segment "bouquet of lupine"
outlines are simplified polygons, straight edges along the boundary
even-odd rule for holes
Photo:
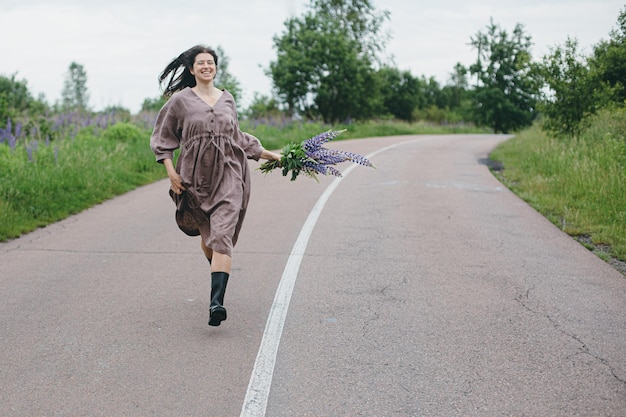
[[[354,153],[324,148],[323,144],[335,138],[346,130],[335,131],[329,130],[313,137],[300,143],[290,143],[283,148],[281,161],[268,161],[262,164],[259,169],[266,174],[279,167],[282,167],[282,175],[286,176],[291,172],[291,181],[293,181],[302,173],[317,180],[317,174],[327,175],[342,176],[341,172],[335,168],[335,165],[342,162],[351,161],[358,164],[369,167],[376,168],[368,159],[360,155]]]

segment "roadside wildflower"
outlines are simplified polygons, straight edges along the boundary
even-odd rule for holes
[[[317,174],[327,175],[342,176],[341,172],[334,166],[339,163],[349,161],[368,167],[376,168],[368,159],[360,155],[354,153],[324,148],[323,144],[335,138],[346,130],[335,131],[329,130],[313,137],[300,143],[290,143],[283,148],[281,161],[268,161],[262,164],[259,169],[266,174],[277,168],[281,167],[283,176],[287,176],[291,172],[291,181],[293,181],[302,173],[317,180]]]

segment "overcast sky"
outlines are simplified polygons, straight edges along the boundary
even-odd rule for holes
[[[121,105],[136,113],[145,98],[156,98],[160,93],[157,77],[169,61],[187,48],[199,43],[222,47],[230,62],[229,70],[241,84],[243,91],[242,105],[247,106],[255,93],[271,95],[271,80],[263,73],[275,56],[272,37],[282,33],[284,20],[292,16],[301,16],[310,0],[240,0],[222,1],[186,0],[0,0],[0,75],[9,76],[17,73],[17,80],[27,80],[30,91],[36,96],[43,93],[49,104],[59,100],[67,70],[72,61],[82,64],[87,72],[90,104],[95,111],[111,105]],[[554,46],[563,44],[568,36],[577,38],[585,53],[589,53],[593,45],[609,37],[609,32],[616,27],[618,14],[625,6],[624,0],[423,0],[373,0],[376,9],[390,11],[390,20],[386,27],[392,35],[386,50],[400,70],[409,70],[415,76],[432,76],[444,84],[457,61],[468,67],[477,56],[468,44],[471,36],[485,29],[491,19],[510,33],[519,22],[533,39],[533,56],[537,61]]]

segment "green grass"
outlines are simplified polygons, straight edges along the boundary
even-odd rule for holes
[[[565,232],[573,236],[583,236],[597,246],[608,247],[610,256],[626,261],[626,110],[602,111],[587,121],[587,127],[578,138],[552,138],[535,126],[496,148],[491,155],[492,159],[502,162],[504,169],[499,175],[500,179],[516,193]]]
[[[149,132],[127,123],[119,123],[108,128],[101,134],[95,135],[92,129],[82,129],[74,139],[53,141],[48,144],[38,143],[35,151],[32,144],[21,144],[12,149],[5,145],[0,145],[0,241],[7,240],[64,218],[110,198],[119,195],[164,176],[166,170],[154,162],[154,157],[149,147]],[[29,158],[28,147],[32,150]]]
[[[280,149],[289,142],[300,142],[330,129],[335,130],[345,129],[347,131],[334,140],[341,140],[361,138],[416,134],[443,134],[466,133],[490,133],[490,130],[469,125],[435,125],[423,122],[409,124],[404,122],[392,121],[382,121],[348,124],[328,125],[321,123],[304,122],[279,125],[271,123],[260,125],[255,127],[245,121],[241,124],[242,129],[258,137],[267,149]]]

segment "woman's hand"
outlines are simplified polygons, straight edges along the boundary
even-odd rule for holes
[[[280,161],[281,159],[281,155],[267,150],[263,150],[261,157],[263,159],[269,160]]]
[[[182,183],[181,177],[176,171],[173,165],[172,160],[166,158],[163,162],[166,168],[169,179],[170,179],[172,191],[176,194],[181,194],[185,189]]]
[[[182,183],[181,177],[175,172],[174,171],[172,175],[168,174],[169,178],[170,178],[171,186],[172,189],[175,194],[181,194],[185,189]]]

